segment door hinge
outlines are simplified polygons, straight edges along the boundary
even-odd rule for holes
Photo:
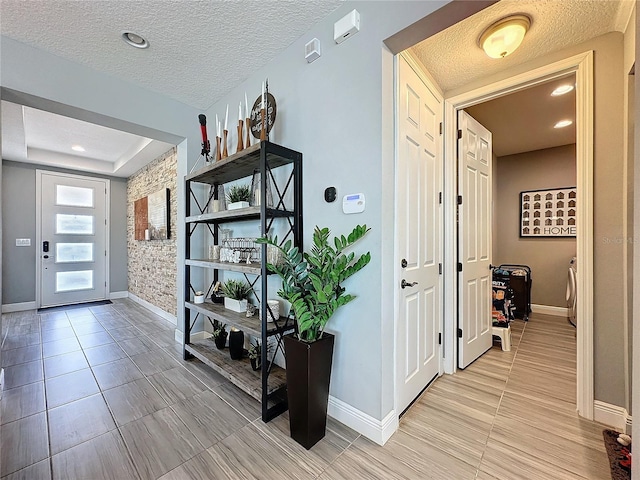
[[[462,195],[458,195],[457,198],[457,204],[460,205],[461,205],[463,201],[462,199]]]
[[[459,128],[457,138],[460,139],[462,138],[462,130],[460,129]]]
[[[442,199],[443,201],[442,195],[443,197],[442,192],[439,192],[439,204],[442,204]]]
[[[457,333],[458,338],[462,338],[463,334],[462,336],[462,329],[458,328]]]
[[[442,263],[439,263],[438,265],[438,269],[440,276],[442,273]]]
[[[457,270],[458,272],[462,272],[462,263],[458,262],[457,266]]]
[[[438,336],[438,344],[441,345],[442,343],[442,333],[439,333]]]
[[[441,121],[439,124],[439,134],[442,135],[443,133],[443,124]]]
[[[107,282],[105,280],[105,287],[107,287]]]
[[[107,251],[105,249],[105,256],[107,256]]]

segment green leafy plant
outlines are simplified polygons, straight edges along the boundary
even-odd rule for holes
[[[221,287],[222,291],[226,297],[237,300],[242,300],[248,298],[252,290],[250,285],[246,282],[241,280],[236,280],[230,279],[223,283]]]
[[[256,339],[255,343],[251,344],[248,350],[248,358],[252,360],[257,360],[261,355],[261,344]]]
[[[337,309],[353,300],[355,296],[347,293],[342,285],[345,280],[366,266],[371,260],[370,252],[357,256],[353,252],[344,253],[370,230],[366,225],[357,225],[348,236],[336,236],[330,241],[330,229],[315,227],[313,237],[313,245],[310,252],[301,252],[289,240],[280,246],[277,238],[259,238],[257,242],[275,246],[285,255],[280,265],[267,264],[269,269],[280,276],[283,282],[278,295],[290,302],[297,322],[299,340],[313,342],[321,338],[327,323]]]
[[[249,202],[251,198],[251,186],[244,184],[246,185],[237,185],[231,186],[227,195],[227,202],[232,203],[244,201]]]
[[[225,336],[227,335],[226,328],[226,324],[222,323],[218,321],[214,321],[213,326],[212,334],[212,338],[215,339],[221,336]]]

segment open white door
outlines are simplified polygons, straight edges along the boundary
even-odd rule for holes
[[[492,346],[492,327],[491,307],[492,303],[491,260],[492,247],[491,228],[491,191],[492,134],[487,129],[461,109],[458,113],[458,191],[459,195],[458,222],[459,299],[458,322],[458,366],[464,369]]]
[[[397,411],[402,412],[439,373],[441,356],[439,336],[442,323],[442,315],[440,262],[442,241],[442,208],[439,198],[442,187],[442,138],[439,131],[443,113],[443,101],[438,91],[419,76],[403,56],[398,56],[397,148],[396,201],[396,269],[398,306],[396,342]]]

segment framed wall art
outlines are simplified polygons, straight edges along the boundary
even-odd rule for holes
[[[170,238],[169,219],[169,210],[170,190],[166,188],[139,199],[134,202],[134,217],[135,231],[134,229],[135,240],[165,240]]]
[[[525,191],[520,193],[520,237],[575,237],[577,232],[577,191],[576,187],[566,187],[566,188],[543,190]]]

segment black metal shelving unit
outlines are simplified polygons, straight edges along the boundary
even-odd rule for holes
[[[185,177],[187,198],[185,209],[186,232],[184,276],[185,280],[184,327],[184,360],[196,357],[224,376],[241,389],[262,403],[262,419],[266,422],[287,410],[286,391],[286,372],[271,361],[279,351],[284,354],[282,336],[294,330],[294,320],[284,316],[267,323],[269,311],[262,307],[260,317],[250,317],[225,309],[223,305],[212,303],[209,299],[202,304],[197,304],[187,301],[196,290],[191,283],[191,268],[213,268],[214,280],[208,289],[206,297],[210,297],[220,270],[242,273],[247,281],[254,287],[260,282],[260,295],[254,290],[254,297],[263,305],[267,304],[269,273],[266,266],[267,246],[261,245],[261,263],[239,264],[209,260],[204,254],[201,258],[192,257],[191,239],[199,229],[204,228],[210,233],[215,245],[219,244],[219,230],[224,223],[240,221],[259,222],[261,235],[266,235],[278,217],[286,220],[285,235],[279,235],[281,242],[291,239],[302,250],[302,154],[293,150],[268,141],[261,142],[224,159],[208,165]],[[248,360],[231,360],[227,351],[218,351],[211,340],[191,341],[191,331],[199,318],[219,321],[238,328],[259,339],[263,347],[261,351],[261,370],[253,371]],[[218,197],[218,187],[228,182],[252,176],[255,170],[260,170],[260,205],[237,210],[207,213],[209,203]],[[287,165],[293,166],[284,182],[279,185],[274,175],[274,170]],[[204,203],[200,201],[193,187],[205,184],[213,187]],[[272,186],[273,206],[267,208],[266,195],[267,179]],[[270,336],[277,339],[275,347],[270,353],[266,345]],[[285,197],[291,188],[293,193],[289,206],[285,202]]]

